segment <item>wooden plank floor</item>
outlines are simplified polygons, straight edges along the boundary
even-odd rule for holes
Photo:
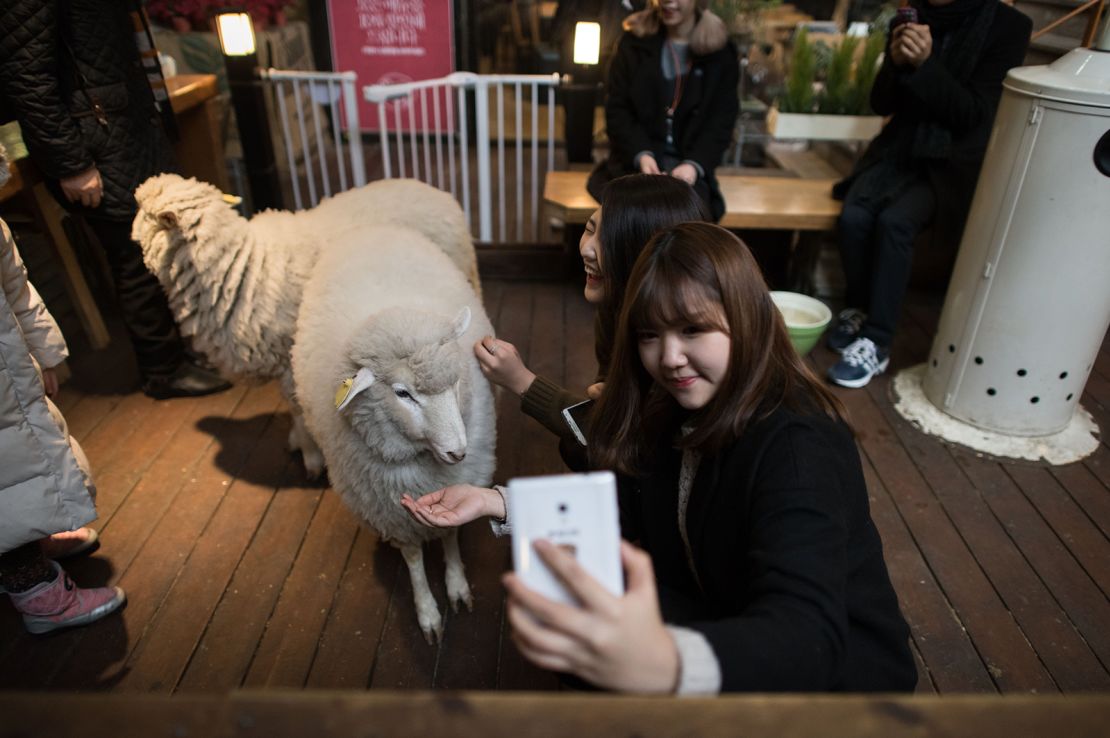
[[[274,385],[241,385],[211,398],[155,402],[129,389],[135,374],[121,339],[105,351],[78,357],[59,401],[77,438],[84,444],[97,475],[102,546],[95,555],[66,565],[81,584],[119,583],[130,599],[121,615],[45,638],[26,635],[7,598],[0,598],[0,688],[212,693],[239,687],[512,689],[557,689],[557,680],[521,659],[506,633],[499,576],[509,565],[507,541],[494,539],[485,525],[470,526],[460,536],[475,601],[473,612],[449,613],[442,645],[426,645],[416,625],[408,575],[397,552],[356,521],[329,489],[305,479],[298,460],[284,450],[290,419]],[[1110,450],[1105,439],[1096,454],[1080,463],[1054,468],[1032,463],[1001,463],[921,435],[891,408],[888,374],[861,391],[841,391],[857,430],[875,519],[884,539],[890,571],[911,627],[922,692],[1073,692],[1110,690]],[[487,282],[486,305],[501,337],[516,343],[533,370],[582,388],[593,379],[591,313],[575,283]],[[520,413],[514,397],[500,396],[497,479],[562,470],[552,437]],[[893,365],[897,370],[924,360],[939,312],[941,298],[912,296],[895,346]],[[1082,402],[1104,429],[1110,427],[1110,350],[1103,345]],[[435,546],[427,558],[432,589],[443,603],[442,560]],[[833,359],[822,347],[811,358],[823,370]]]

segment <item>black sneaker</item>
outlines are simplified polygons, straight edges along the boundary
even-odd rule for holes
[[[828,348],[840,354],[858,338],[867,317],[865,313],[855,308],[846,308],[838,313],[836,323],[828,333],[826,341]]]
[[[171,375],[149,377],[143,385],[142,390],[145,394],[157,400],[179,397],[197,397],[228,390],[232,385],[217,374],[185,361]]]

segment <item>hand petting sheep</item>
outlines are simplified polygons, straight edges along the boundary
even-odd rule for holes
[[[349,507],[400,551],[409,569],[418,622],[428,642],[443,637],[443,619],[428,584],[423,563],[423,543],[434,538],[443,540],[448,601],[456,608],[472,601],[459,551],[456,529],[430,529],[412,520],[399,503],[403,493],[416,496],[460,482],[488,486],[495,467],[495,414],[493,395],[469,347],[493,330],[481,302],[461,271],[429,239],[411,228],[380,226],[350,232],[334,240],[321,255],[304,289],[292,353],[295,389],[308,429],[321,447],[333,486]]]
[[[323,471],[323,458],[304,426],[294,393],[289,358],[303,287],[323,249],[342,234],[386,223],[408,226],[439,247],[469,281],[474,293],[480,295],[476,257],[464,215],[452,196],[416,180],[383,180],[335,195],[309,211],[264,211],[248,221],[230,206],[224,194],[211,185],[170,173],[149,178],[135,192],[139,208],[131,233],[143,250],[145,263],[160,281],[182,333],[226,375],[264,380],[278,378],[293,415],[289,446],[303,453],[307,472],[314,478]],[[378,245],[368,240],[363,246],[373,248]]]

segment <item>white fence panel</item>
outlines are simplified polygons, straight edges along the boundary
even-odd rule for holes
[[[331,173],[329,167],[329,143],[334,143],[339,192],[366,183],[365,166],[358,113],[357,76],[354,72],[308,72],[268,69],[262,72],[263,79],[272,85],[278,108],[284,151],[291,176],[295,210],[313,207],[323,198],[333,194]],[[307,192],[302,193],[300,170],[302,163]],[[340,121],[344,121],[348,135],[341,135]],[[293,111],[288,110],[288,97],[293,99]],[[328,110],[326,118],[322,110]]]
[[[559,83],[559,75],[479,75],[461,71],[440,79],[363,87],[364,98],[376,108],[384,177],[412,177],[450,192],[460,201],[469,221],[474,223],[472,188],[477,190],[476,239],[485,242],[531,242],[539,239],[540,189],[545,172],[554,168],[555,88]],[[515,189],[507,186],[507,167],[511,156]],[[468,130],[472,114],[475,126],[473,144]],[[511,96],[511,111],[506,115],[506,88]],[[476,167],[476,181],[470,181],[471,161]],[[524,123],[526,113],[530,123],[528,136]],[[546,152],[541,165],[540,149]],[[496,193],[496,234],[494,227]]]
[[[544,174],[554,168],[555,93],[559,75],[480,75],[462,72],[433,80],[363,87],[363,96],[375,112],[384,178],[415,178],[450,193],[460,202],[477,240],[489,243],[534,242],[540,239],[541,193]],[[284,151],[290,173],[295,210],[311,207],[332,194],[337,180],[339,191],[367,183],[354,72],[306,72],[269,69],[262,72],[277,101]],[[336,148],[334,156],[328,156],[332,140]],[[341,120],[348,133],[342,136]]]

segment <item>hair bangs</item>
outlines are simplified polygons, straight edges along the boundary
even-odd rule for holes
[[[723,308],[721,295],[714,279],[706,279],[691,273],[674,263],[658,265],[647,274],[630,308],[629,321],[633,330],[682,325],[693,325],[709,327],[728,333],[729,328]]]

